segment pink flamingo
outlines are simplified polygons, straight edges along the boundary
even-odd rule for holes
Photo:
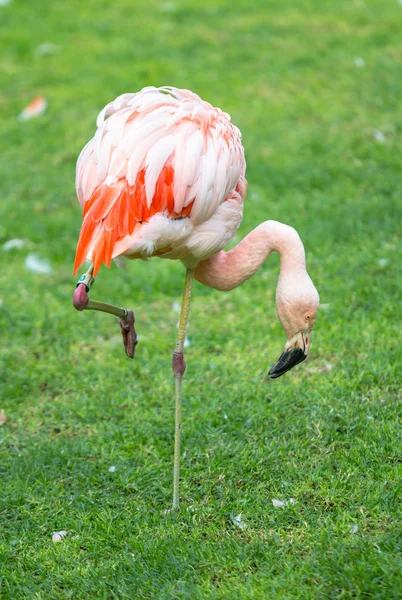
[[[183,355],[193,278],[206,286],[226,291],[237,287],[254,274],[273,250],[280,254],[281,267],[276,294],[277,313],[287,337],[285,348],[279,359],[269,372],[270,378],[277,378],[306,358],[319,300],[318,294],[306,270],[304,247],[298,234],[292,227],[273,221],[263,222],[229,252],[222,251],[240,225],[247,186],[245,175],[246,166],[240,131],[231,123],[230,116],[206,102],[192,92],[171,87],[148,87],[135,94],[123,94],[105,107],[98,116],[95,136],[83,149],[78,160],[76,182],[78,198],[83,209],[83,220],[75,260],[74,273],[85,260],[92,262],[89,271],[79,279],[72,302],[77,310],[99,310],[119,316],[126,353],[133,358],[137,339],[134,327],[134,313],[126,309],[88,299],[88,292],[102,263],[109,267],[112,260],[158,257],[181,260],[186,268],[185,284],[176,346],[173,355],[173,368],[176,392],[176,405],[173,509],[179,506],[180,434],[181,422],[181,385],[186,366]]]

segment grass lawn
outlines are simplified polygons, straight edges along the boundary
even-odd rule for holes
[[[136,1],[75,0],[15,0],[0,9],[0,408],[8,419],[0,428],[0,599],[104,599],[394,599],[402,597],[401,438],[401,281],[401,196],[402,6],[395,0],[272,0]],[[81,218],[74,188],[75,159],[93,132],[98,111],[119,93],[165,84],[189,88],[229,113],[242,131],[248,165],[249,190],[243,223],[235,242],[264,219],[275,219],[295,226],[306,244],[309,272],[322,298],[309,360],[276,382],[265,375],[280,353],[286,339],[276,317],[274,301],[279,259],[273,255],[254,278],[228,295],[194,285],[184,386],[181,505],[179,513],[163,514],[171,504],[174,421],[174,404],[171,359],[184,277],[183,265],[168,261],[132,262],[125,271],[102,269],[91,297],[134,308],[140,341],[134,363],[124,356],[117,319],[97,313],[76,313],[70,304],[75,281],[71,271]],[[24,123],[17,115],[38,94],[48,98],[47,113]],[[50,263],[53,274],[31,273],[24,261],[32,254]],[[24,239],[24,247],[5,251],[2,244],[13,238]],[[63,529],[69,533],[59,544],[52,543],[52,533]]]

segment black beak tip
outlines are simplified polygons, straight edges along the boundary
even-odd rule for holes
[[[303,350],[298,348],[293,349],[282,353],[277,362],[269,371],[269,375],[271,379],[275,379],[281,376],[298,364],[304,361],[307,357]]]
[[[271,367],[268,373],[271,379],[275,379],[281,376],[282,372],[281,374],[279,367],[278,369],[278,365],[280,365],[283,360],[285,353],[282,353],[279,358],[276,364]]]
[[[279,378],[283,373],[275,372],[275,367],[273,367],[269,370],[269,374],[268,372],[270,378],[273,379]]]

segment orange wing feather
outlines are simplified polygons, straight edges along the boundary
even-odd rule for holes
[[[162,170],[159,176],[151,204],[148,209],[146,198],[145,187],[145,168],[139,172],[134,186],[130,186],[125,178],[120,178],[113,186],[108,186],[103,183],[95,189],[90,198],[85,202],[83,212],[83,222],[80,233],[74,265],[74,275],[85,260],[88,253],[92,247],[92,259],[95,277],[103,261],[108,267],[110,265],[115,244],[123,238],[132,234],[137,223],[147,222],[155,214],[164,212],[169,217],[174,219],[190,215],[193,201],[178,213],[174,213],[174,198],[173,189],[174,171],[171,165],[167,165]]]

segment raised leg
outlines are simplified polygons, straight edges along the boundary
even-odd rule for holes
[[[124,346],[126,353],[130,358],[134,358],[135,352],[135,347],[138,342],[134,326],[135,319],[133,311],[106,303],[89,300],[88,293],[94,282],[93,273],[93,266],[91,265],[87,272],[80,277],[73,295],[73,305],[78,311],[89,310],[95,310],[114,315],[120,318],[120,328],[122,333]]]
[[[176,510],[179,506],[179,488],[180,466],[180,450],[181,428],[181,404],[182,400],[181,393],[181,389],[182,379],[186,368],[186,364],[184,360],[183,351],[189,314],[194,268],[187,269],[179,324],[178,335],[175,349],[173,356],[172,364],[175,381],[176,404],[175,415],[175,435],[174,458],[173,506]]]

